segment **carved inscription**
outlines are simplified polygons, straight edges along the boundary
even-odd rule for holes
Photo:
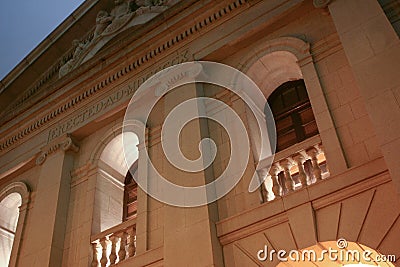
[[[176,55],[176,57],[166,61],[154,68],[149,71],[126,86],[116,91],[109,95],[105,98],[98,102],[90,106],[82,112],[74,116],[60,125],[54,128],[49,131],[48,142],[66,133],[68,133],[82,126],[89,120],[99,113],[110,110],[119,104],[130,99],[134,93],[140,86],[142,84],[153,75],[161,70],[173,65],[181,63],[186,62],[192,59],[189,55],[187,50],[186,50]]]

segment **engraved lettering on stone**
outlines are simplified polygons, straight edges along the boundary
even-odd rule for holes
[[[113,108],[118,104],[126,100],[129,100],[135,91],[149,78],[153,75],[166,67],[181,63],[186,62],[190,59],[189,55],[188,50],[184,50],[171,59],[167,61],[152,69],[143,75],[132,82],[126,87],[122,88],[89,107],[84,111],[58,126],[50,130],[48,138],[48,142],[68,132],[73,132],[73,130],[78,128],[82,126],[86,121],[92,118],[98,114]]]

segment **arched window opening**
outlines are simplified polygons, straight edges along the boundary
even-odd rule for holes
[[[136,199],[133,201],[133,196],[129,197],[125,194],[125,188],[128,182],[129,189],[133,186],[132,181],[135,181],[127,176],[129,166],[138,166],[134,164],[138,158],[138,151],[137,146],[139,142],[138,136],[133,133],[123,133],[116,136],[108,142],[101,154],[99,161],[99,175],[96,182],[95,207],[92,230],[94,234],[102,232],[115,226],[132,217],[131,213],[126,210],[126,203],[131,202],[131,208],[136,207]],[[124,151],[123,142],[123,138],[127,143],[132,144],[129,151]]]
[[[135,218],[136,218],[137,212],[137,192],[138,186],[134,178],[138,173],[138,160],[136,160],[128,172],[125,178],[124,187],[124,198],[123,203],[124,201],[123,210],[123,216],[122,220],[125,221]]]
[[[16,232],[17,225],[19,216],[19,208],[22,203],[22,199],[19,193],[11,193],[4,198],[0,203],[0,266],[8,266],[10,261],[11,253]]]
[[[277,152],[285,149],[295,144],[305,140],[319,133],[305,85],[303,79],[286,82],[279,86],[268,98],[268,103],[272,111],[275,121],[277,136]]]
[[[117,135],[113,133],[104,147],[98,160],[98,174],[96,182],[95,198],[91,242],[93,250],[92,261],[91,266],[103,266],[103,262],[108,262],[107,266],[112,266],[128,259],[136,255],[136,230],[137,200],[137,186],[134,177],[138,173],[139,143],[139,136],[132,132],[124,132]]]

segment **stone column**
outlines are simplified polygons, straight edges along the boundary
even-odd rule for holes
[[[164,205],[164,266],[223,266],[223,262],[222,249],[216,234],[216,226],[215,224],[218,220],[218,214],[217,203],[215,202],[210,204],[192,208],[187,208]],[[188,158],[193,160],[198,158],[200,155],[198,148],[200,140],[208,136],[208,126],[205,120],[194,119],[183,128],[180,139],[180,147],[183,154]],[[204,171],[192,173],[179,170],[170,165],[165,157],[163,159],[163,172],[171,182],[185,186],[195,186],[204,185],[214,179],[212,168],[208,168]],[[177,91],[169,92],[165,97],[164,110],[166,117],[175,106],[190,98],[203,96],[203,90],[201,85],[190,84],[179,87]],[[201,104],[197,106],[193,105],[193,109],[196,109],[198,115]],[[161,145],[159,150],[162,151]]]
[[[330,3],[328,7],[350,65],[352,69],[361,92],[366,104],[367,111],[375,128],[379,143],[391,176],[397,187],[400,197],[400,166],[398,162],[400,155],[400,79],[399,71],[400,67],[400,40],[377,0],[335,0],[322,2]]]
[[[28,253],[21,258],[21,266],[30,263],[26,266],[61,266],[62,262],[65,232],[66,227],[70,190],[70,172],[73,166],[73,157],[71,151],[77,152],[78,148],[73,142],[70,136],[63,136],[42,149],[42,152],[37,159],[36,164],[41,165],[38,183],[29,224],[29,229],[25,240]]]

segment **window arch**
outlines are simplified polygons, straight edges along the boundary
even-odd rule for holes
[[[268,98],[268,102],[273,114],[275,122],[277,134],[277,151],[283,150],[295,144],[305,140],[319,133],[318,129],[307,92],[304,80],[300,79],[298,80],[285,82],[276,89]]]
[[[19,207],[22,203],[21,196],[17,193],[11,193],[4,198],[0,203],[0,262],[0,266],[8,266],[11,254],[13,242],[14,241],[17,225],[19,214]]]
[[[108,262],[115,263],[123,261],[136,255],[137,247],[137,240],[136,229],[139,227],[135,219],[137,212],[130,212],[125,204],[127,190],[125,184],[131,185],[132,180],[129,176],[130,172],[128,166],[135,166],[135,161],[139,170],[139,147],[140,137],[134,132],[122,132],[115,130],[107,135],[92,155],[92,159],[96,161],[97,170],[94,194],[94,199],[91,242],[93,251],[92,260],[92,265],[98,265],[106,258]],[[130,144],[129,151],[125,150],[124,144]],[[136,211],[136,198],[132,203]],[[104,242],[108,238],[112,242]],[[141,246],[140,250],[145,249]]]
[[[92,257],[92,265],[100,265],[100,260],[106,258],[110,261],[121,262],[147,250],[147,216],[145,212],[147,209],[147,202],[146,195],[138,188],[137,202],[141,204],[137,209],[136,216],[142,216],[141,219],[132,218],[128,220],[124,221],[124,189],[129,167],[135,166],[134,162],[137,162],[137,173],[138,177],[147,177],[147,166],[148,160],[145,153],[148,131],[144,123],[138,120],[130,120],[127,125],[113,126],[101,139],[91,154],[89,162],[94,168],[97,171],[91,176],[93,180],[93,206],[91,235]],[[128,144],[134,149],[124,150],[124,144]],[[117,258],[109,258],[115,256],[111,251],[115,246]],[[121,243],[126,244],[124,253],[121,249]],[[141,233],[137,240],[136,232]],[[103,242],[107,239],[111,240],[111,242]],[[124,256],[121,259],[121,252]],[[129,131],[123,127],[128,127]]]
[[[139,153],[137,147],[139,140],[138,136],[132,132],[127,133],[121,133],[114,135],[112,139],[107,142],[101,153],[98,161],[99,173],[96,183],[94,214],[92,232],[95,233],[101,232],[119,224],[126,220],[127,211],[125,203],[126,195],[126,181],[130,182],[128,186],[132,186],[132,180],[129,176],[128,165],[137,166],[138,158]],[[123,139],[127,140],[136,149],[132,149],[124,155]]]
[[[10,184],[0,191],[0,266],[7,266],[14,267],[17,263],[17,258],[23,231],[24,224],[27,212],[27,208],[29,201],[29,190],[25,183],[21,182],[15,182]]]
[[[310,101],[314,108],[315,119],[319,127],[320,136],[322,143],[328,136],[330,141],[324,143],[324,152],[328,161],[331,154],[335,159],[335,164],[332,164],[329,169],[331,174],[339,173],[347,169],[347,165],[343,150],[334,125],[323,91],[310,51],[310,45],[299,38],[291,37],[281,37],[269,40],[267,37],[261,39],[250,46],[248,50],[244,50],[236,56],[231,64],[237,66],[239,70],[246,73],[259,87],[263,92],[266,98],[280,85],[288,81],[304,79],[307,89],[309,93]],[[257,143],[259,142],[256,137],[252,137],[252,142]],[[250,128],[251,132],[258,132]],[[247,51],[255,51],[251,54]],[[260,161],[261,159],[255,159]]]

